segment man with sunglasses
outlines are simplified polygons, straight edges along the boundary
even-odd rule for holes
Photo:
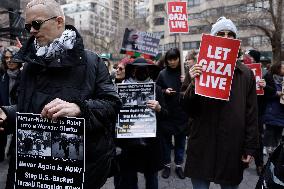
[[[224,101],[208,98],[195,94],[195,87],[194,79],[202,74],[202,65],[196,64],[192,67],[187,74],[182,89],[183,94],[181,102],[191,119],[191,124],[190,137],[188,141],[188,150],[187,159],[185,167],[185,175],[191,178],[193,189],[209,189],[210,181],[221,185],[221,189],[237,189],[243,178],[243,171],[249,164],[253,158],[258,147],[258,138],[256,88],[254,76],[251,70],[249,69],[239,61],[237,61],[231,88],[229,101]],[[231,20],[222,17],[212,26],[211,35],[234,39],[238,37],[237,28]]]
[[[60,117],[80,117],[85,118],[86,141],[85,148],[85,154],[86,166],[84,188],[89,189],[98,189],[103,185],[112,170],[112,166],[115,150],[114,144],[111,137],[111,133],[116,120],[116,116],[121,104],[118,96],[110,79],[108,71],[101,58],[91,51],[85,51],[83,41],[76,28],[70,25],[65,25],[64,13],[57,2],[53,0],[33,0],[26,6],[26,29],[30,32],[31,37],[14,57],[25,62],[19,84],[18,97],[18,104],[14,106],[4,106],[0,107],[0,132],[11,130],[15,133],[15,128],[5,127],[7,125],[15,125],[15,120],[16,112],[31,113],[39,114],[43,117],[55,120]],[[15,177],[15,153],[10,161],[9,171],[7,180],[6,189],[14,188]]]

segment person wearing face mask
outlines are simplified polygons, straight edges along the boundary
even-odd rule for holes
[[[0,75],[0,106],[7,105],[11,105],[16,103],[16,87],[15,85],[20,76],[20,68],[22,67],[22,63],[18,63],[14,62],[13,57],[19,50],[19,48],[15,46],[11,46],[4,48],[2,59],[3,69],[2,73]],[[4,160],[5,155],[5,151],[6,143],[8,147],[10,145],[8,144],[7,143],[7,134],[10,134],[8,133],[1,133],[0,131],[0,162]]]
[[[181,76],[180,51],[176,48],[167,51],[165,55],[165,62],[166,66],[160,73],[157,79],[157,84],[161,87],[163,92],[165,96],[167,106],[169,110],[169,116],[162,121],[162,133],[164,152],[164,159],[163,161],[164,165],[164,169],[162,173],[162,178],[169,178],[171,170],[171,156],[172,140],[172,136],[174,136],[174,154],[175,169],[177,176],[181,179],[185,178],[182,166],[184,159],[185,144],[186,136],[185,131],[187,127],[188,116],[179,103],[180,92],[181,84],[182,86]]]
[[[121,102],[115,90],[115,87],[110,78],[107,68],[100,57],[96,53],[85,50],[83,40],[80,34],[74,26],[70,25],[65,25],[65,17],[59,3],[54,0],[32,0],[26,5],[25,16],[25,29],[30,33],[30,37],[14,57],[25,62],[19,83],[17,98],[17,104],[12,106],[0,106],[0,132],[11,130],[16,133],[15,123],[16,119],[16,112],[40,114],[43,118],[53,120],[64,117],[76,117],[85,119],[85,143],[84,147],[85,157],[84,189],[97,189],[102,187],[110,175],[113,174],[115,167],[115,147],[112,135],[115,125],[116,117],[121,105]],[[16,153],[12,153],[7,178],[6,189],[10,189],[15,188]],[[61,183],[60,188],[66,186],[66,183]]]
[[[164,97],[162,93],[160,88],[156,85],[155,94],[155,100],[148,100],[146,105],[151,109],[155,111],[156,115],[157,123],[157,130],[156,137],[150,138],[146,138],[116,139],[117,145],[121,148],[121,152],[118,157],[120,168],[119,174],[115,176],[114,181],[115,189],[139,189],[137,184],[138,180],[137,176],[137,172],[143,173],[146,181],[145,188],[148,189],[158,189],[158,171],[162,169],[161,158],[162,160],[162,147],[160,139],[160,132],[161,126],[159,122],[168,116],[168,111],[166,107]],[[158,67],[143,58],[137,58],[131,63],[126,64],[126,71],[125,80],[121,83],[146,83],[153,82],[153,78],[156,77],[150,74],[158,72],[154,72]]]
[[[253,72],[246,66],[237,60],[232,82],[229,101],[224,101],[205,97],[195,94],[195,78],[202,74],[202,66],[198,64],[193,65],[191,69],[186,73],[186,77],[182,89],[182,94],[181,103],[191,119],[191,123],[190,136],[188,141],[187,158],[185,168],[185,175],[190,178],[194,189],[209,189],[211,181],[221,185],[221,189],[237,189],[243,178],[243,171],[252,160],[259,147],[258,127],[257,118],[257,106],[256,83]],[[237,28],[231,20],[221,16],[212,27],[211,31],[211,35],[234,39],[238,37]]]

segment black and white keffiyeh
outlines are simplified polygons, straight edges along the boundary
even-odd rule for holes
[[[72,30],[66,29],[62,34],[60,38],[56,38],[52,43],[46,46],[39,46],[36,39],[34,40],[35,47],[37,51],[36,55],[42,57],[47,60],[49,60],[57,57],[62,54],[62,53],[68,49],[73,49],[76,39],[76,32]]]

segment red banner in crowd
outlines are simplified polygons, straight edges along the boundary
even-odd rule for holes
[[[246,64],[246,66],[248,66],[253,72],[255,76],[256,84],[256,91],[257,95],[264,95],[264,91],[263,88],[262,88],[258,85],[258,81],[262,78],[262,72],[261,63],[256,63],[252,64]]]
[[[185,1],[183,2],[168,2],[167,5],[168,21],[170,33],[185,33],[189,32],[188,25],[187,5],[187,2]]]
[[[207,34],[203,34],[198,59],[198,64],[202,65],[203,70],[201,76],[196,78],[195,83],[195,93],[199,95],[222,100],[229,100],[231,85],[236,64],[236,61],[239,50],[240,44],[239,40],[213,36]]]

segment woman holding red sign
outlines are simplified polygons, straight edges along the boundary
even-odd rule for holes
[[[188,141],[188,151],[185,169],[185,175],[191,178],[193,189],[208,189],[211,181],[221,185],[221,189],[237,189],[243,178],[243,172],[253,158],[258,146],[257,108],[256,95],[256,86],[253,73],[244,65],[237,61],[235,70],[233,73],[233,78],[230,92],[230,96],[228,101],[206,97],[195,94],[195,78],[200,77],[203,73],[202,65],[196,64],[191,68],[187,74],[182,88],[183,96],[181,102],[188,114],[192,120],[191,124],[190,137]],[[231,20],[222,17],[212,26],[211,35],[234,39],[237,39],[237,29]]]

